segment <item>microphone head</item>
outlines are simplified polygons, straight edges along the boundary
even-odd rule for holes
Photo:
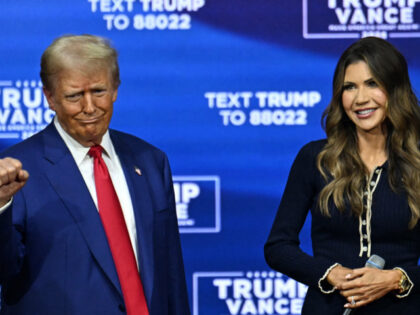
[[[368,260],[365,265],[365,267],[375,268],[379,269],[383,269],[385,265],[385,260],[381,257],[377,255],[373,254]]]

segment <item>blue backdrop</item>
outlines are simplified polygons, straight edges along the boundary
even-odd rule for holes
[[[384,37],[398,47],[408,60],[412,82],[416,89],[420,83],[419,36],[420,0],[257,0],[20,0],[3,2],[0,6],[1,41],[0,54],[0,147],[4,148],[38,131],[51,121],[52,115],[42,94],[39,78],[39,60],[43,51],[55,37],[69,33],[91,33],[109,38],[120,52],[121,84],[111,127],[131,133],[156,145],[167,153],[171,161],[188,286],[193,315],[258,314],[299,314],[306,290],[304,286],[267,268],[263,255],[263,246],[268,234],[293,160],[300,147],[308,141],[325,137],[320,125],[321,115],[330,98],[334,67],[342,51],[357,38],[370,35]],[[301,234],[302,248],[311,253],[308,220]]]

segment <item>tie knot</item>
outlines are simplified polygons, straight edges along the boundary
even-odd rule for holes
[[[90,148],[88,152],[89,155],[94,158],[100,158],[102,154],[103,150],[103,148],[99,145],[95,145],[91,147]]]

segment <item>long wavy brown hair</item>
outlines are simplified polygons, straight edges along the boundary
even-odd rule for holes
[[[420,112],[418,100],[412,89],[408,73],[407,63],[404,57],[396,48],[386,41],[375,37],[366,37],[352,44],[341,56],[336,67],[333,80],[333,93],[332,100],[322,115],[322,124],[327,136],[327,144],[318,155],[317,166],[327,183],[320,193],[319,200],[319,206],[322,213],[329,216],[329,205],[333,202],[342,213],[350,204],[351,212],[358,217],[363,213],[363,188],[367,183],[369,172],[358,153],[358,141],[355,125],[347,116],[343,108],[342,101],[343,84],[346,69],[351,64],[362,61],[367,64],[374,79],[386,93],[388,98],[388,104],[385,122],[387,131],[386,150],[388,157],[389,183],[393,191],[406,194],[411,212],[410,229],[416,225],[420,217],[420,153],[419,149],[420,127]]]

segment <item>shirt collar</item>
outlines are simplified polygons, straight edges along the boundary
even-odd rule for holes
[[[75,161],[78,166],[80,165],[87,155],[89,148],[82,145],[64,130],[55,115],[53,122],[59,134],[63,140],[70,151]],[[115,153],[108,130],[107,130],[102,139],[100,144],[104,151],[103,151],[108,157],[112,157]]]

